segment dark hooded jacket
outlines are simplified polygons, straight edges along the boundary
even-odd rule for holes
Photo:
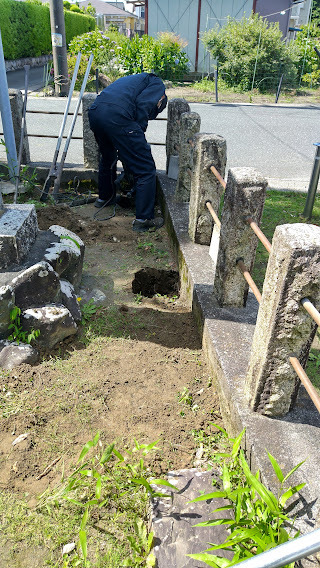
[[[145,133],[148,124],[148,120],[153,120],[166,107],[167,101],[166,95],[163,100],[159,103],[162,96],[165,95],[165,87],[163,81],[158,77],[152,73],[141,73],[134,75],[126,76],[119,79],[107,87],[100,93],[91,107],[93,109],[102,104],[109,104],[113,106],[113,112],[116,112],[129,120],[137,122]]]

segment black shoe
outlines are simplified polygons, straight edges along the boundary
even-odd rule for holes
[[[97,198],[94,204],[95,207],[100,208],[109,205],[115,205],[116,203],[116,199],[114,198],[106,200],[105,200],[98,198]]]
[[[136,219],[133,222],[133,231],[140,232],[155,231],[160,228],[164,225],[164,220],[162,217],[158,217],[154,219],[147,219],[143,221],[140,221]]]

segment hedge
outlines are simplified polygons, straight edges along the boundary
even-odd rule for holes
[[[19,2],[15,0],[0,0],[0,25],[4,54],[5,59],[9,60],[27,57],[35,57],[52,52],[50,20],[49,6],[28,2]],[[95,28],[95,19],[89,15],[83,14],[79,14],[65,11],[66,40],[68,44],[74,36],[82,34]]]

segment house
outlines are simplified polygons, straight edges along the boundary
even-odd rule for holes
[[[102,29],[106,29],[110,24],[114,24],[118,29],[122,33],[129,37],[133,36],[138,29],[138,16],[115,6],[116,3],[107,2],[103,0],[85,0],[79,2],[79,7],[87,7],[89,3],[96,9],[96,17],[98,26]]]
[[[183,0],[127,0],[126,5],[131,5],[135,8],[145,6],[145,32],[152,36],[156,36],[158,32],[167,31],[177,34],[187,41],[188,45],[185,49],[191,65],[191,70],[201,72],[210,73],[212,69],[209,54],[205,51],[200,38],[202,33],[215,26],[223,26],[229,17],[240,19],[244,16],[248,16],[253,12],[258,13],[272,22],[279,22],[279,26],[284,36],[293,39],[299,26],[308,22],[311,9],[312,0]]]
[[[307,25],[311,14],[312,0],[256,0],[253,4],[253,11],[260,14],[271,22],[278,22],[281,31],[284,37],[290,39],[294,39],[302,24],[303,25]]]

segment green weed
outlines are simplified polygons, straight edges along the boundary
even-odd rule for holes
[[[93,529],[101,530],[119,538],[119,532],[123,532],[123,537],[126,543],[121,561],[121,566],[137,567],[141,565],[151,568],[154,564],[154,556],[150,553],[153,541],[153,533],[148,534],[146,526],[148,505],[148,496],[159,496],[152,486],[166,486],[175,489],[170,483],[162,479],[150,479],[150,475],[144,463],[144,458],[150,451],[155,451],[157,442],[149,444],[140,444],[135,440],[134,448],[121,453],[117,450],[114,442],[103,450],[98,433],[94,438],[86,443],[83,447],[74,470],[58,487],[52,491],[47,490],[40,498],[37,510],[41,512],[46,510],[53,518],[56,510],[70,507],[72,512],[77,511],[76,517],[79,523],[77,553],[81,552],[85,568],[92,565],[89,558],[90,538]],[[64,566],[71,566],[70,562]]]
[[[9,335],[8,340],[15,341],[19,346],[20,342],[30,344],[38,338],[40,334],[40,330],[36,330],[32,329],[29,332],[22,329],[21,318],[21,311],[19,307],[15,306],[10,312],[10,323],[7,330],[11,330],[11,334]]]
[[[245,459],[244,452],[240,448],[241,441],[245,431],[244,429],[237,438],[229,440],[232,444],[231,451],[220,455],[222,459],[221,489],[208,494],[202,495],[191,502],[197,502],[210,499],[221,498],[226,499],[226,504],[212,512],[222,512],[221,518],[200,523],[194,526],[205,527],[212,527],[225,524],[230,533],[223,544],[209,543],[210,547],[200,554],[189,554],[190,557],[203,562],[207,565],[216,568],[226,568],[290,540],[294,525],[285,508],[288,500],[304,487],[305,483],[286,488],[286,483],[290,476],[301,466],[303,462],[299,463],[289,473],[284,474],[275,458],[268,452],[268,456],[279,483],[279,492],[275,496],[259,479],[259,471],[253,476]],[[233,558],[229,560],[216,555],[210,552],[222,549],[233,551]],[[223,516],[225,511],[232,511],[232,515]],[[293,568],[294,562],[288,566]],[[293,538],[298,537],[298,531]]]
[[[97,307],[92,298],[86,303],[82,303],[81,305],[81,298],[80,301],[80,306],[82,319],[81,320],[82,325],[84,325],[92,318],[94,314],[96,314],[98,308]]]

